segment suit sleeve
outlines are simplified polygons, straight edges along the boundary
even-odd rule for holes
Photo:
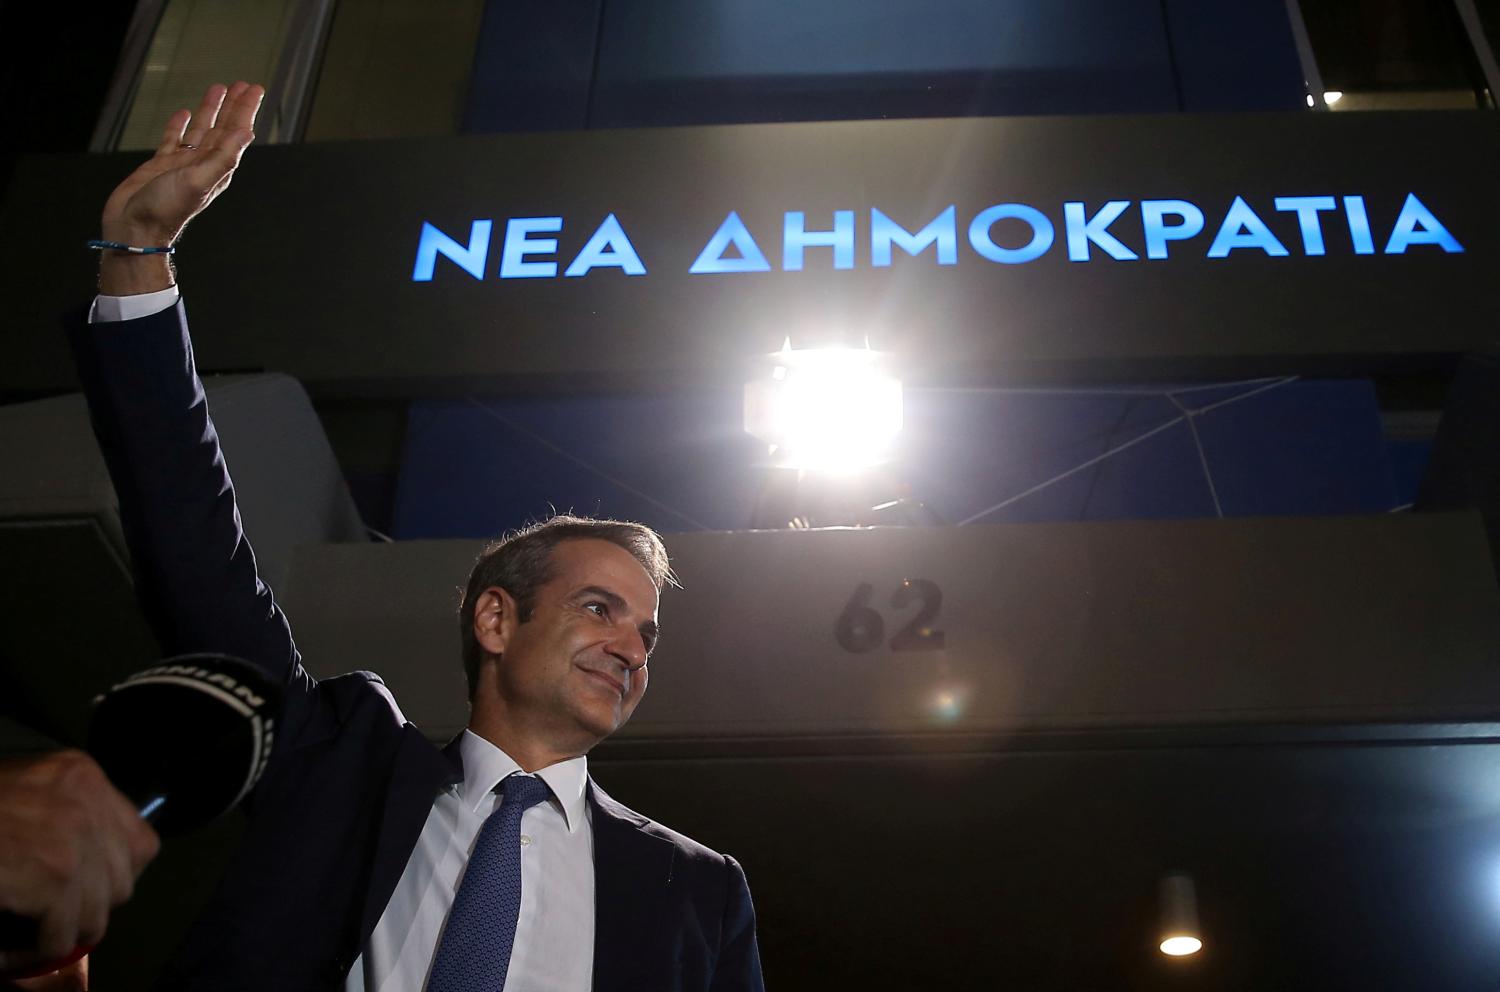
[[[286,618],[257,572],[254,554],[243,532],[232,485],[196,369],[183,304],[133,321],[88,323],[84,311],[68,316],[69,333],[93,426],[117,494],[123,531],[132,556],[140,603],[163,649],[170,655],[203,651],[235,655],[256,664],[290,689],[283,725],[293,724],[313,680],[302,667]]]
[[[746,878],[741,866],[731,857],[725,855],[725,863],[729,875],[719,951],[710,988],[714,992],[763,992],[764,986],[756,935],[754,910]]]

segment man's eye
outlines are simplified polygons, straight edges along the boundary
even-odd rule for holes
[[[598,616],[603,617],[608,616],[608,609],[606,604],[598,601],[592,601],[585,604],[584,609]]]

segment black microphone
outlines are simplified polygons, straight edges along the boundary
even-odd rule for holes
[[[196,654],[177,657],[135,674],[96,698],[89,726],[87,748],[114,785],[137,804],[143,817],[164,837],[191,830],[233,809],[252,789],[264,771],[274,743],[274,724],[281,705],[282,687],[253,664],[222,654]]]
[[[137,805],[142,817],[163,837],[179,834],[209,822],[233,809],[253,788],[264,772],[274,744],[275,722],[282,703],[282,686],[249,662],[222,654],[203,653],[177,656],[131,676],[95,698],[85,747],[114,785]],[[0,948],[23,949],[36,946],[38,921],[0,911]],[[90,948],[81,948],[65,959],[27,970],[29,974],[44,974],[74,961]]]

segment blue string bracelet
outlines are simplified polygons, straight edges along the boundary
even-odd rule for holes
[[[86,242],[86,248],[99,251],[112,250],[140,255],[161,254],[171,255],[175,253],[176,247],[171,245],[163,247],[148,247],[136,246],[110,241],[94,239]]]

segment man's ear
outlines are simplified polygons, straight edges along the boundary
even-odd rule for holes
[[[509,592],[499,586],[492,586],[481,591],[475,603],[473,630],[477,643],[487,655],[502,655],[519,622],[517,604]]]

